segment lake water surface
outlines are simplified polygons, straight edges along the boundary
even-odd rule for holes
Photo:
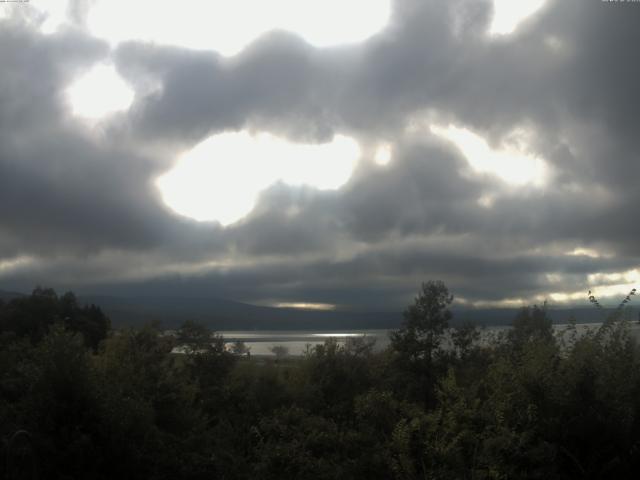
[[[385,330],[367,329],[365,330],[326,331],[314,331],[296,330],[274,331],[265,330],[255,331],[222,331],[216,332],[222,335],[228,344],[240,340],[249,348],[252,355],[273,355],[271,349],[275,346],[284,346],[290,355],[302,355],[308,346],[312,347],[323,343],[328,338],[333,337],[340,343],[344,344],[348,337],[365,337],[375,339],[374,351],[380,351],[386,348],[390,343],[389,334],[392,330]],[[486,342],[512,327],[506,326],[481,327],[481,342]],[[601,323],[589,323],[585,324],[577,324],[576,328],[578,335],[600,327]],[[629,325],[631,333],[636,339],[640,341],[640,324],[634,322]],[[567,324],[558,324],[553,326],[557,333],[567,328]]]
[[[389,343],[389,330],[379,330],[369,329],[367,330],[332,331],[311,331],[297,330],[275,331],[224,331],[216,332],[222,335],[227,343],[231,343],[239,340],[244,342],[250,349],[252,355],[272,355],[271,349],[275,346],[283,346],[287,348],[290,355],[302,355],[309,344],[310,347],[324,343],[326,339],[333,337],[340,343],[344,343],[348,337],[365,337],[375,339],[375,351],[383,350]]]

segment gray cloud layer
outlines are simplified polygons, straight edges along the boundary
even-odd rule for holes
[[[136,42],[125,43],[113,50],[78,27],[45,36],[22,18],[0,20],[0,242],[0,288],[24,287],[39,282],[92,291],[119,290],[205,294],[251,301],[300,301],[394,308],[407,302],[421,279],[445,279],[455,293],[470,300],[528,299],[547,292],[587,289],[587,274],[635,269],[640,265],[637,216],[639,159],[635,143],[640,99],[636,45],[640,44],[640,6],[574,0],[550,1],[512,35],[494,39],[485,34],[491,18],[491,1],[396,1],[391,26],[361,45],[318,50],[292,34],[274,31],[258,39],[238,56],[229,59],[207,52]],[[174,214],[162,203],[152,181],[172,165],[176,154],[215,133],[245,128],[268,131],[294,140],[325,141],[338,132],[356,137],[366,148],[383,139],[394,144],[394,161],[383,169],[363,161],[348,184],[336,192],[276,184],[263,193],[256,209],[246,219],[225,229],[213,223],[197,223]],[[531,131],[530,150],[548,161],[552,173],[546,186],[508,188],[491,175],[467,174],[467,162],[457,149],[424,129],[406,129],[415,120],[455,123],[483,134],[495,147],[507,142],[515,126]],[[73,117],[64,101],[64,90],[78,73],[109,57],[138,94],[132,108],[92,131]],[[609,255],[598,258],[563,254],[578,247],[597,248]],[[29,257],[24,267],[3,270],[3,262]],[[477,204],[483,194],[495,197],[490,209]],[[550,274],[572,284],[552,284]]]

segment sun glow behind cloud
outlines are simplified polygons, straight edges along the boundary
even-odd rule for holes
[[[566,255],[575,256],[583,256],[593,258],[599,258],[607,256],[595,249],[589,248],[580,247],[572,250],[566,253]]]
[[[17,257],[8,259],[4,259],[0,258],[0,277],[13,273],[27,267],[31,266],[34,262],[34,258],[26,255],[22,255]]]
[[[299,34],[316,47],[324,47],[363,41],[382,29],[388,23],[390,15],[390,0],[304,0],[272,0],[268,1],[242,0],[211,0],[207,1],[191,0],[182,0],[178,3],[141,0],[123,2],[116,0],[99,0],[88,14],[88,27],[93,34],[114,44],[127,40],[137,39],[198,49],[212,49],[226,56],[235,55],[254,39],[268,31],[278,29],[290,31]]]
[[[433,124],[430,128],[433,133],[455,144],[476,172],[494,174],[508,184],[517,185],[523,185],[527,184],[540,185],[544,184],[547,174],[546,163],[541,159],[531,155],[518,148],[511,146],[497,150],[490,147],[485,139],[470,130],[449,125],[445,127]]]
[[[74,115],[91,119],[99,119],[111,113],[128,109],[134,98],[134,92],[117,73],[114,67],[110,65],[98,65],[73,83],[67,90],[67,98]]]
[[[286,303],[278,303],[273,306],[280,308],[287,308],[309,310],[315,310],[326,311],[335,310],[336,305],[332,304],[322,303],[306,303],[296,302],[290,303],[284,302]]]
[[[350,137],[336,135],[331,142],[323,144],[293,144],[266,133],[251,135],[246,132],[218,134],[209,138],[182,156],[174,168],[157,179],[157,184],[165,203],[177,213],[201,221],[217,221],[226,226],[239,220],[248,214],[255,206],[260,192],[279,181],[292,185],[306,185],[322,189],[337,189],[348,181],[360,156],[360,148],[357,142]]]
[[[626,271],[609,274],[601,273],[592,274],[588,275],[587,280],[589,288],[605,307],[616,307],[621,300],[634,288],[640,287],[640,273],[638,269]],[[569,292],[554,292],[547,297],[555,303],[567,303],[586,302],[587,295],[585,291],[580,290]]]
[[[494,4],[494,16],[488,32],[493,35],[507,35],[512,33],[516,30],[520,23],[540,9],[545,4],[546,0],[493,0]]]
[[[374,161],[377,165],[382,166],[386,166],[392,159],[392,146],[387,143],[383,143],[377,147],[374,157]]]
[[[461,306],[479,308],[517,308],[535,303],[551,302],[552,306],[567,305],[588,304],[588,291],[591,291],[605,308],[615,308],[633,288],[640,288],[640,269],[636,268],[631,270],[609,273],[597,273],[589,274],[584,277],[584,289],[563,290],[562,286],[570,286],[576,282],[562,274],[554,273],[545,275],[545,279],[550,288],[547,292],[535,295],[518,298],[509,298],[489,301],[483,300],[470,300],[463,298],[457,298],[455,302]]]

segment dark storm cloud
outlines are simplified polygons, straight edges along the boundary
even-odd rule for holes
[[[640,163],[635,142],[640,73],[635,46],[640,42],[640,7],[598,1],[551,0],[513,35],[491,38],[485,33],[491,20],[491,1],[397,1],[390,26],[360,45],[318,50],[288,32],[269,32],[232,59],[210,52],[136,42],[121,45],[114,51],[77,28],[44,37],[22,20],[2,21],[0,37],[0,261],[23,255],[38,257],[34,264],[2,282],[63,279],[70,287],[117,288],[118,283],[139,291],[200,293],[251,301],[312,301],[349,305],[398,304],[410,299],[420,279],[443,278],[458,295],[473,300],[531,297],[543,292],[585,289],[587,274],[628,270],[640,264],[637,175]],[[382,168],[364,160],[345,187],[333,192],[278,184],[263,192],[254,212],[226,230],[212,223],[197,224],[164,208],[152,181],[173,163],[175,155],[214,133],[243,129],[264,130],[296,140],[323,142],[337,133],[352,135],[362,143],[367,161],[379,140],[393,144],[394,161]],[[495,148],[509,141],[516,127],[528,131],[531,151],[548,161],[551,176],[543,187],[505,185],[492,175],[472,173],[460,152],[419,125],[450,122],[484,134]],[[98,135],[70,116],[62,94],[76,74],[107,58],[137,91],[130,112],[113,117]],[[593,247],[610,255],[598,258],[565,255],[578,247]],[[87,3],[81,0],[70,5],[76,24],[82,25]],[[550,274],[574,284],[553,284]],[[492,198],[492,206],[480,205],[481,198]]]
[[[331,248],[338,249],[349,238],[364,242],[378,241],[393,235],[428,234],[436,232],[464,232],[468,228],[477,209],[473,205],[482,192],[483,186],[480,182],[462,178],[459,173],[464,161],[455,152],[447,151],[441,142],[411,142],[396,150],[394,162],[383,169],[377,168],[355,174],[353,179],[337,192],[321,191],[310,188],[296,188],[278,185],[264,193],[257,207],[242,224],[232,229],[229,233],[243,250],[256,254],[282,253],[292,255],[298,252],[311,253]]]
[[[342,74],[352,57],[351,52],[335,51],[330,59],[325,59],[329,54],[318,51],[296,36],[283,32],[273,32],[265,35],[235,57],[227,60],[212,52],[191,52],[178,49],[159,49],[153,46],[134,43],[125,44],[118,49],[116,59],[124,75],[154,77],[161,82],[162,90],[139,104],[133,119],[134,128],[147,139],[156,138],[197,141],[216,131],[239,129],[247,125],[262,128],[266,126],[272,131],[285,131],[290,137],[302,139],[327,140],[332,136],[337,117],[332,108],[333,98],[340,87]]]
[[[453,113],[463,121],[489,133],[497,140],[514,125],[532,123],[540,136],[540,148],[545,148],[550,160],[560,169],[565,181],[576,179],[580,181],[617,184],[629,182],[629,176],[621,173],[637,173],[636,153],[631,147],[639,121],[635,111],[640,97],[637,85],[640,75],[634,46],[640,39],[640,10],[631,5],[618,7],[597,1],[554,1],[536,16],[537,21],[525,25],[523,31],[514,39],[475,46],[473,53],[455,72],[456,81],[438,97],[435,105]],[[572,149],[580,159],[570,159]]]
[[[102,135],[90,131],[84,124],[69,117],[68,108],[65,104],[64,91],[75,76],[109,54],[106,45],[73,30],[47,37],[34,33],[24,21],[5,22],[0,32],[0,62],[3,66],[0,76],[0,224],[0,259],[26,253],[30,255],[86,254],[98,252],[103,249],[149,249],[180,240],[183,230],[214,231],[170,214],[159,200],[150,178],[157,172],[156,160],[147,158],[110,137],[108,130]]]
[[[455,294],[460,297],[502,300],[507,291],[511,298],[532,298],[549,287],[548,273],[562,274],[563,281],[573,280],[572,289],[590,288],[584,281],[584,276],[595,271],[615,272],[627,268],[623,259],[596,259],[583,256],[570,257],[539,254],[512,256],[491,255],[483,258],[472,251],[461,253],[443,245],[427,248],[419,244],[396,242],[376,247],[366,252],[344,260],[285,260],[260,262],[231,269],[192,275],[168,274],[141,282],[119,281],[119,285],[109,285],[112,290],[120,294],[127,293],[141,295],[158,294],[198,297],[214,296],[261,303],[283,301],[283,290],[288,301],[332,303],[361,309],[398,310],[409,301],[426,272],[456,287]]]

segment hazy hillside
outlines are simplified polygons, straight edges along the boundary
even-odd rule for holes
[[[24,294],[16,292],[0,290],[0,300],[8,301],[9,300],[23,296],[24,296]]]
[[[177,326],[186,319],[196,320],[218,330],[256,330],[313,329],[324,330],[339,329],[396,328],[402,320],[402,311],[373,312],[331,311],[316,311],[259,306],[215,298],[153,297],[118,297],[93,295],[95,296],[80,296],[80,300],[85,303],[94,303],[100,306],[111,319],[114,326],[139,325],[151,321],[159,321],[168,328]],[[454,309],[453,325],[468,321],[480,325],[510,325],[518,309]],[[555,323],[566,323],[572,317],[581,323],[601,321],[605,312],[590,308],[577,308],[550,309],[549,313]],[[631,318],[636,318],[638,313],[631,313]]]
[[[95,304],[101,307],[110,318],[114,327],[131,326],[138,326],[151,321],[160,321],[166,328],[174,328],[187,319],[199,321],[216,330],[296,330],[373,329],[396,328],[402,320],[402,311],[365,312],[359,311],[319,311],[279,308],[260,306],[216,298],[154,297],[149,296],[125,297],[98,295],[79,295],[80,302],[86,304]],[[452,325],[468,322],[484,326],[510,325],[518,309],[454,309],[453,314]],[[599,310],[587,307],[551,308],[548,312],[554,323],[566,323],[573,317],[580,323],[600,322],[609,310]],[[0,299],[7,301],[26,295],[23,293],[0,290]],[[638,320],[637,309],[632,309],[628,314],[630,319]]]
[[[187,319],[196,320],[216,329],[284,329],[393,328],[400,324],[401,312],[368,312],[316,311],[267,307],[213,298],[142,297],[80,296],[81,301],[85,303],[94,303],[100,306],[110,317],[114,326],[137,325],[151,321],[159,321],[168,327],[174,327]]]

